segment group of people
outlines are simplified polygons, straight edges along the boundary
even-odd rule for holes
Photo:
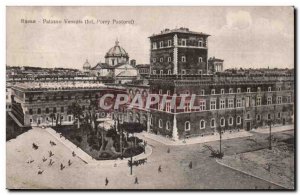
[[[53,165],[55,161],[53,161],[51,157],[55,155],[54,154],[51,149],[49,152],[48,150],[49,157],[49,161],[48,166],[52,166]],[[36,150],[40,147],[35,143],[33,141],[32,146],[34,150]],[[43,174],[44,170],[40,170],[42,169],[39,166],[38,175],[39,175]],[[50,140],[50,142],[49,142],[51,146],[56,146],[56,143],[54,141]],[[62,162],[60,165],[60,170],[63,170],[65,167]],[[42,162],[46,162],[48,159],[44,156],[43,155]],[[68,160],[68,166],[71,166],[73,163],[72,164],[71,160]],[[27,163],[30,164],[34,162],[34,160],[28,160]],[[74,151],[72,153],[73,158],[74,157],[76,156],[76,155]]]

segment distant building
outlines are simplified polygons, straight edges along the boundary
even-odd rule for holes
[[[211,73],[219,72],[223,72],[223,64],[224,60],[213,57],[212,57],[208,59],[208,73],[213,74]]]

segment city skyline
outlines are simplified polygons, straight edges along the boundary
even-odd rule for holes
[[[136,59],[138,64],[150,64],[150,43],[148,37],[166,28],[186,27],[193,31],[203,32],[211,35],[208,39],[209,57],[215,56],[224,60],[224,69],[237,68],[294,68],[294,46],[293,7],[265,7],[261,8],[247,7],[143,7],[143,16],[139,15],[140,8],[134,7],[38,7],[8,7],[7,14],[7,65],[14,66],[37,66],[45,68],[56,67],[75,68],[80,69],[87,58],[93,67],[99,62],[104,62],[104,55],[114,45],[117,38],[129,55],[130,59]],[[78,24],[28,24],[20,23],[23,16],[38,20],[43,19],[62,20],[66,19],[73,20],[88,20],[92,19],[101,21],[117,19],[134,20],[134,24],[96,24],[92,25]],[[189,21],[179,15],[189,13]]]

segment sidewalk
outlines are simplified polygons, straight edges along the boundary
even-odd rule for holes
[[[113,165],[117,164],[128,163],[128,160],[131,158],[124,158],[123,160],[119,159],[115,160],[97,160],[93,158],[81,149],[64,137],[60,137],[60,136],[61,135],[51,128],[45,128],[47,129],[42,129],[40,130],[45,130],[59,141],[69,149],[72,151],[74,151],[77,157],[79,158],[84,162],[91,165]],[[133,160],[137,160],[141,159],[146,158],[152,154],[152,149],[151,147],[147,145],[145,149],[146,152],[133,157]]]
[[[220,139],[219,134],[204,136],[205,137],[201,137],[187,138],[189,139],[175,141],[169,138],[166,138],[160,135],[156,135],[151,133],[144,132],[136,135],[140,138],[145,137],[161,143],[167,145],[186,145],[203,143],[215,141],[217,141]],[[232,133],[226,132],[222,135],[222,139],[224,140],[238,138],[243,137],[247,137],[252,136],[252,134],[246,131],[241,130],[240,132],[236,132]]]
[[[287,125],[285,126],[273,126],[271,127],[271,131],[272,133],[286,131],[290,130],[294,130],[294,125]],[[249,131],[252,132],[253,132],[265,134],[269,134],[269,130],[270,131],[269,127],[264,127],[266,128],[260,128],[253,130]]]

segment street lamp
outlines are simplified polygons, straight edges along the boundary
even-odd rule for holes
[[[271,138],[272,140],[271,135],[271,119],[269,119],[269,150],[272,150],[272,141]]]

